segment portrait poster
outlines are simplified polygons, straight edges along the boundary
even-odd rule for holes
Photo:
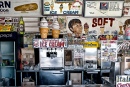
[[[66,25],[67,33],[70,34],[75,34],[76,37],[78,37],[82,35],[82,34],[86,34],[88,32],[93,31],[95,30],[97,35],[101,35],[101,32],[104,31],[104,32],[106,31],[110,32],[107,34],[111,35],[113,31],[115,31],[119,32],[120,30],[120,26],[122,27],[123,33],[124,31],[125,25],[130,25],[130,24],[126,24],[126,23],[130,23],[125,21],[130,21],[130,18],[129,17],[115,18],[89,18],[79,17],[75,18],[71,17],[67,17],[67,21]],[[104,27],[103,29],[101,28]]]

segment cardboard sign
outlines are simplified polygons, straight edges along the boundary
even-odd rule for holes
[[[85,1],[85,5],[84,16],[87,17],[121,17],[122,15],[123,4],[124,0],[115,0],[111,1],[107,0],[108,1],[104,0],[105,1],[101,0],[103,1],[95,0],[87,0]]]
[[[58,3],[59,2],[55,2],[55,0],[43,0],[42,5],[43,3],[43,10],[42,8],[43,12],[43,15],[82,15],[82,8],[83,0],[75,0],[72,2],[65,2],[67,3],[62,2]]]
[[[0,2],[0,16],[41,16],[41,12],[40,7],[41,9],[40,5],[41,7],[41,1],[39,0],[3,0],[1,1]]]
[[[36,48],[53,48],[51,47],[62,48],[67,47],[67,39],[33,39],[33,47]]]

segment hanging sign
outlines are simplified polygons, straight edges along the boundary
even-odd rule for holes
[[[112,0],[114,1],[110,0],[101,0],[103,1],[97,0],[87,0],[85,1],[84,12],[84,16],[87,17],[121,17],[122,15],[123,4],[124,0]]]
[[[67,39],[33,39],[33,47],[36,48],[53,48],[51,47],[62,48],[67,47]]]

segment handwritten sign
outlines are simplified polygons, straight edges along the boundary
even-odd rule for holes
[[[52,48],[53,47],[58,48],[62,48],[67,47],[67,39],[33,39],[33,47],[36,48]]]

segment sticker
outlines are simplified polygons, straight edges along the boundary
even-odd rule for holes
[[[100,10],[108,10],[109,6],[109,3],[107,2],[100,2]]]

